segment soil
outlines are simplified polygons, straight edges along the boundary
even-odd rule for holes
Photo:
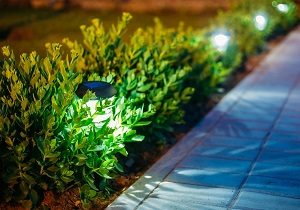
[[[120,176],[114,180],[111,184],[112,189],[116,191],[108,197],[99,197],[92,202],[89,209],[95,209],[99,210],[104,209],[125,190],[135,182],[138,178],[142,176],[147,169],[152,165],[176,143],[180,141],[185,134],[190,131],[197,122],[202,118],[235,86],[247,75],[254,70],[269,52],[281,42],[285,37],[281,36],[269,42],[265,51],[257,55],[252,56],[245,62],[243,66],[234,73],[222,87],[224,90],[220,93],[213,94],[206,104],[192,104],[186,107],[186,117],[185,115],[186,124],[180,127],[179,132],[173,133],[173,138],[174,140],[165,145],[155,145],[156,149],[154,152],[151,147],[151,152],[147,151],[140,151],[139,155],[140,160],[134,168],[139,170],[131,170],[126,171],[125,175]],[[44,192],[44,199],[38,209],[60,210],[62,209],[66,210],[83,209],[79,194],[79,188],[72,188],[61,194],[50,191]],[[0,202],[0,210],[24,210],[24,208],[18,204]],[[200,113],[199,110],[203,110]]]

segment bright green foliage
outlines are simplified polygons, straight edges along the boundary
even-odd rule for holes
[[[232,56],[227,56],[228,54],[224,54],[219,52],[211,46],[210,37],[206,37],[204,40],[204,35],[202,40],[200,40],[197,46],[197,51],[194,55],[193,60],[193,70],[191,76],[189,80],[196,88],[196,92],[195,96],[196,100],[203,102],[205,100],[213,93],[215,93],[219,85],[223,83],[234,69],[233,66],[235,61],[230,61],[231,58],[235,59],[238,57]]]
[[[153,113],[144,111],[143,107],[135,108],[125,97],[117,97],[99,101],[93,113],[87,105],[88,101],[93,98],[93,94],[88,94],[82,99],[78,99],[75,93],[77,86],[82,80],[82,75],[73,72],[77,64],[77,54],[72,54],[71,59],[62,59],[59,44],[48,45],[48,57],[41,59],[34,52],[29,55],[22,54],[19,65],[15,63],[14,55],[7,47],[3,47],[3,53],[6,57],[1,67],[0,86],[1,99],[0,122],[0,157],[2,196],[8,201],[12,199],[23,202],[25,204],[30,204],[29,200],[37,202],[37,192],[42,189],[54,188],[61,191],[73,185],[84,185],[91,193],[107,188],[105,181],[113,176],[115,172],[122,171],[122,167],[118,163],[116,154],[127,155],[124,142],[141,141],[144,137],[136,134],[134,127],[150,123],[142,119]]]
[[[188,102],[194,90],[188,85],[184,88],[183,83],[188,75],[192,70],[190,66],[183,61],[187,55],[183,45],[185,39],[185,35],[181,27],[177,29],[166,29],[157,19],[153,28],[139,29],[132,37],[129,44],[126,45],[123,61],[121,75],[121,87],[123,94],[133,98],[138,94],[144,95],[138,103],[153,104],[156,110],[155,115],[151,117],[152,125],[146,129],[155,135],[158,135],[163,132],[172,130],[172,125],[182,123],[183,114],[182,105]],[[126,55],[133,55],[130,59]]]
[[[153,27],[137,30],[127,43],[122,38],[131,17],[127,12],[117,24],[106,31],[99,20],[95,19],[90,26],[81,26],[83,37],[82,43],[65,39],[64,42],[70,50],[70,54],[63,57],[60,44],[46,44],[48,56],[41,58],[33,51],[30,55],[22,54],[17,64],[13,52],[7,47],[2,47],[4,58],[0,63],[0,175],[1,197],[8,201],[12,200],[20,202],[29,207],[37,204],[42,190],[51,189],[62,191],[73,186],[79,186],[81,197],[85,204],[100,191],[110,191],[107,181],[123,170],[118,160],[120,155],[127,156],[126,143],[142,141],[146,137],[154,136],[159,140],[172,129],[173,124],[183,123],[183,104],[188,103],[194,93],[194,99],[201,102],[215,92],[219,87],[241,63],[243,59],[263,48],[265,41],[276,33],[290,29],[297,21],[296,5],[290,0],[279,0],[275,2],[264,0],[255,3],[251,0],[244,0],[231,10],[220,14],[212,27],[201,31],[185,28],[181,24],[177,29],[166,28],[156,19]],[[91,105],[94,95],[90,91],[80,100],[75,94],[76,87],[84,80],[106,81],[114,85],[118,92],[116,96],[109,99],[100,100]],[[230,32],[231,38],[228,48],[222,53],[211,45],[211,33],[219,28],[224,28]],[[261,31],[256,30],[253,20],[256,12],[264,12],[269,19],[266,29]],[[276,8],[277,3],[288,3],[290,10],[286,13],[280,13]]]
[[[155,115],[147,120],[152,121],[150,128],[157,128],[155,134],[158,134],[164,130],[170,130],[172,125],[178,123],[182,123],[183,112],[180,108],[182,104],[187,102],[193,92],[193,88],[182,86],[185,78],[191,70],[189,66],[182,64],[179,60],[181,53],[180,47],[184,37],[183,31],[180,32],[173,29],[166,30],[157,20],[154,27],[145,30],[141,29],[137,30],[131,39],[129,43],[122,42],[122,34],[125,32],[126,26],[131,17],[129,14],[125,13],[117,26],[113,26],[107,33],[98,20],[93,20],[91,26],[82,26],[81,29],[84,37],[83,41],[83,45],[67,40],[64,41],[72,50],[77,52],[81,55],[80,59],[81,61],[77,71],[95,72],[102,76],[108,74],[116,74],[115,78],[116,86],[119,91],[119,96],[123,96],[134,101],[136,106],[141,106],[150,107],[154,110],[146,110],[149,111],[155,111]]]
[[[59,51],[60,45],[48,46],[49,50],[49,57],[42,59],[34,52],[29,55],[23,54],[20,58],[20,62],[18,66],[15,62],[15,58],[13,52],[6,47],[3,48],[4,61],[1,67],[0,82],[1,86],[0,93],[1,106],[0,115],[0,128],[1,184],[5,199],[25,200],[36,194],[36,184],[46,189],[48,184],[41,176],[50,177],[47,173],[52,168],[43,167],[39,161],[46,160],[55,164],[61,151],[55,151],[57,144],[56,136],[60,133],[64,125],[63,121],[69,105],[73,99],[76,86],[81,80],[81,76],[77,74],[72,74],[67,72],[66,68],[73,68],[74,64],[73,57],[70,62],[62,60]],[[46,143],[49,151],[42,155],[37,146],[40,141]],[[57,180],[64,179],[65,174],[61,171],[56,174]]]
[[[195,92],[193,96],[194,100],[198,102],[204,102],[211,94],[216,92],[220,84],[224,83],[230,74],[236,67],[240,65],[241,59],[241,55],[236,45],[233,41],[230,42],[228,48],[225,52],[221,52],[214,48],[211,42],[212,39],[211,32],[214,29],[207,29],[199,31],[190,29],[185,32],[185,42],[183,46],[184,48],[181,55],[185,53],[185,56],[181,56],[181,62],[186,63],[192,67],[192,69],[185,83],[195,88]]]

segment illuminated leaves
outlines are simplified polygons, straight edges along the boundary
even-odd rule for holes
[[[204,33],[186,29],[181,25],[176,29],[165,28],[157,19],[155,25],[146,29],[138,29],[127,43],[121,39],[132,16],[125,13],[119,22],[106,31],[100,21],[96,19],[92,21],[92,25],[80,27],[84,37],[82,42],[72,41],[65,38],[64,42],[70,49],[70,54],[63,57],[60,44],[46,44],[47,56],[43,59],[35,52],[20,55],[20,63],[16,63],[13,52],[7,47],[1,48],[4,58],[0,63],[0,147],[1,189],[6,201],[15,200],[30,208],[37,204],[40,198],[38,193],[40,189],[54,189],[61,191],[71,186],[78,185],[84,205],[100,191],[108,191],[107,179],[113,179],[118,172],[124,171],[117,157],[128,155],[126,143],[143,141],[146,134],[157,135],[160,141],[163,134],[172,131],[172,124],[182,123],[183,110],[182,105],[190,100],[196,88],[196,93],[203,97],[208,97],[241,61],[241,57],[253,52],[264,42],[264,36],[258,36],[249,26],[251,19],[245,15],[241,18],[240,13],[220,16],[221,22],[226,18],[228,26],[236,26],[235,31],[239,36],[238,41],[230,47],[224,56],[213,50]],[[84,80],[106,81],[114,85],[118,91],[116,97],[99,100],[93,113],[86,104],[94,97],[93,93],[88,93],[80,100],[75,94],[76,87]],[[292,11],[274,21],[282,30],[295,23],[295,9],[291,3]]]

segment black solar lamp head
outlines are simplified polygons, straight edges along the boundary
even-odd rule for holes
[[[87,92],[88,91],[94,92],[97,98],[98,99],[105,98],[109,98],[115,95],[117,92],[113,85],[110,84],[106,82],[98,81],[86,81],[80,84],[79,85],[76,91],[76,95],[80,98],[84,98],[83,97]]]

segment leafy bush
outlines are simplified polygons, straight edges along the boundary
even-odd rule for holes
[[[253,54],[262,49],[265,43],[265,38],[261,32],[257,30],[254,24],[252,15],[247,14],[243,11],[235,11],[237,12],[225,13],[220,13],[217,18],[215,26],[228,28],[233,36],[233,38],[237,44],[238,49],[241,51],[242,55],[246,57]]]
[[[242,12],[247,15],[248,14],[254,18],[256,14],[260,13],[265,15],[267,19],[267,28],[260,32],[266,37],[269,37],[279,32],[287,30],[295,25],[298,20],[297,15],[297,7],[295,3],[291,0],[279,0],[275,1],[269,0],[263,0],[259,1],[254,4],[252,0],[240,0],[233,8],[230,12]],[[278,4],[285,4],[289,7],[287,12],[281,12],[277,9]]]
[[[73,72],[77,64],[77,55],[73,53],[69,62],[68,56],[64,61],[60,52],[60,44],[48,45],[48,57],[42,59],[34,52],[29,55],[22,54],[19,65],[16,64],[14,54],[6,47],[2,48],[5,58],[1,70],[0,82],[1,86],[0,93],[1,106],[0,115],[0,140],[1,192],[6,201],[12,200],[21,201],[25,205],[30,206],[32,201],[36,204],[40,190],[55,189],[62,191],[71,186],[77,185],[83,187],[83,199],[94,195],[99,189],[105,190],[107,186],[105,182],[113,176],[116,171],[122,171],[122,167],[118,163],[116,154],[127,155],[124,143],[143,140],[143,136],[137,135],[134,127],[146,124],[142,119],[148,117],[152,112],[144,112],[143,107],[135,108],[132,103],[123,97],[101,100],[92,112],[87,104],[94,95],[90,93],[80,100],[75,94],[76,87],[82,80],[82,75]],[[93,123],[96,119],[98,123]]]
[[[100,191],[110,191],[107,181],[123,170],[119,157],[128,155],[126,143],[143,141],[145,135],[160,140],[164,139],[165,134],[171,131],[174,124],[183,123],[184,112],[182,106],[189,101],[194,93],[194,99],[201,102],[212,94],[242,62],[245,58],[261,49],[267,39],[277,32],[291,28],[297,21],[295,4],[288,0],[279,0],[272,3],[267,0],[256,2],[243,0],[229,11],[220,14],[212,26],[201,31],[185,28],[181,24],[177,29],[166,28],[156,19],[153,27],[137,30],[128,42],[122,39],[131,18],[126,12],[118,23],[106,31],[99,20],[95,19],[90,26],[81,26],[83,37],[82,43],[65,39],[64,44],[71,50],[68,55],[61,54],[61,44],[47,44],[48,57],[41,58],[34,52],[22,55],[18,64],[13,53],[7,46],[2,49],[4,57],[0,62],[0,158],[0,183],[1,189],[0,196],[7,201],[11,200],[20,202],[27,206],[37,205],[42,190],[53,189],[61,192],[72,186],[80,186],[82,200],[86,203]],[[95,95],[89,92],[81,99],[76,96],[75,92],[79,84],[86,80],[104,81],[114,85],[118,92],[115,97],[94,101]],[[211,43],[211,33],[219,28],[225,28],[231,33],[231,40],[226,50],[220,53]],[[253,17],[260,10],[270,17],[266,29],[260,31],[255,28]],[[279,3],[288,3],[290,10],[286,13],[280,13],[276,7]]]
[[[298,20],[297,13],[297,6],[293,1],[289,0],[279,0],[275,1],[272,1],[273,10],[271,11],[272,17],[274,17],[278,16],[278,22],[275,30],[280,33],[286,31],[292,27],[296,24]],[[286,9],[284,5],[288,5]],[[281,7],[281,12],[280,9],[280,5]],[[287,9],[287,11],[284,10]]]
[[[152,134],[160,134],[164,131],[172,129],[171,125],[177,123],[181,123],[183,114],[181,105],[189,100],[193,90],[191,87],[183,87],[184,80],[191,70],[190,66],[177,64],[181,51],[177,51],[182,41],[183,33],[176,33],[173,29],[167,30],[157,21],[155,26],[146,30],[140,29],[134,33],[129,43],[122,42],[122,36],[125,31],[127,23],[131,18],[130,14],[124,13],[121,21],[119,21],[117,26],[113,26],[107,33],[98,20],[93,20],[91,26],[82,26],[81,28],[83,35],[83,45],[66,39],[65,42],[72,51],[76,51],[81,55],[80,59],[84,66],[78,66],[78,71],[96,72],[100,76],[113,73],[116,75],[115,81],[119,97],[123,96],[135,101],[136,106],[141,106],[150,107],[155,110],[155,114],[151,116],[148,120],[152,122],[144,132],[149,130]]]

